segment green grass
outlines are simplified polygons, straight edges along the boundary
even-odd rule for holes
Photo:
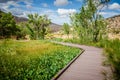
[[[114,79],[115,80],[120,80],[120,40],[116,39],[116,40],[107,41],[105,47],[105,54],[108,60],[108,61],[110,64],[112,68],[114,75],[113,73]]]
[[[3,80],[49,80],[60,70],[67,64],[77,55],[80,53],[80,50],[76,48],[73,48],[65,46],[55,44],[45,41],[21,41],[3,40],[4,41],[0,41],[0,79]]]

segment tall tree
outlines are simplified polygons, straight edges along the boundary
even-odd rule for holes
[[[66,35],[67,33],[68,38],[69,37],[70,31],[70,27],[68,23],[64,23],[63,26],[63,30]]]
[[[101,0],[99,3],[99,0],[85,0],[85,5],[82,6],[81,11],[72,16],[71,18],[74,23],[75,29],[79,30],[78,31],[78,35],[79,33],[80,37],[85,38],[85,37],[91,39],[93,39],[91,40],[95,42],[99,41],[101,33],[102,33],[101,30],[103,30],[105,26],[105,23],[103,18],[99,13],[100,9],[99,11],[98,8],[100,5],[105,3],[109,1],[107,0]]]
[[[31,35],[32,35],[34,39],[44,39],[44,38],[46,34],[47,29],[46,31],[47,25],[48,27],[51,22],[50,19],[48,19],[46,15],[40,16],[37,14],[30,14],[28,15],[29,21],[29,23],[32,25],[28,26],[30,25],[27,25],[29,29],[32,33]]]
[[[14,35],[17,35],[17,33],[19,30],[19,29],[16,25],[14,18],[11,13],[2,13],[4,12],[0,13],[0,36],[4,37],[5,38],[9,38]]]

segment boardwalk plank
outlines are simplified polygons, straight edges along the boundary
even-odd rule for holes
[[[80,45],[69,43],[60,43],[59,41],[59,44],[70,46],[84,49],[85,50],[83,54],[79,57],[78,58],[73,64],[72,62],[72,64],[60,77],[56,80],[103,80],[104,78],[104,76],[100,73],[104,70],[111,70],[107,68],[103,66],[102,67],[102,63],[104,58],[102,55],[102,51],[104,51],[100,48],[98,48],[90,46]],[[56,43],[58,43],[57,41]]]

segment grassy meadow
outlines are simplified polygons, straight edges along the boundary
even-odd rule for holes
[[[69,47],[55,44],[51,43],[47,41],[38,40],[26,41],[21,41],[5,40],[1,40],[0,43],[0,79],[3,80],[49,80],[61,69],[68,63],[77,55],[80,53],[80,49],[74,48]]]

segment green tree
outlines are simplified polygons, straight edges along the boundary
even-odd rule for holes
[[[20,31],[18,27],[16,25],[14,18],[11,13],[5,13],[1,12],[0,15],[0,36],[2,36],[4,38],[10,38],[11,36],[15,36],[17,33],[18,32]]]
[[[72,16],[71,15],[72,24],[74,24],[73,27],[74,25],[74,30],[75,28],[80,38],[83,39],[92,41],[96,42],[100,40],[102,38],[101,36],[103,31],[101,30],[105,29],[106,23],[105,24],[104,19],[99,13],[100,10],[98,10],[99,5],[103,4],[101,3],[103,2],[95,2],[99,0],[94,1],[96,0],[85,0],[86,2],[86,4],[82,6],[81,11]],[[109,0],[105,1],[107,2]]]
[[[68,23],[64,23],[63,26],[63,30],[66,35],[67,33],[68,39],[69,37],[70,31],[70,27]]]
[[[37,14],[29,14],[28,16],[30,25],[27,24],[27,26],[31,32],[31,35],[33,39],[44,39],[45,36],[47,31],[47,28],[51,22],[50,19],[48,19],[46,15],[40,16]]]
[[[17,39],[25,39],[25,36],[30,34],[31,32],[30,31],[26,26],[26,22],[21,22],[23,23],[18,23],[17,25],[20,30],[17,34]]]

